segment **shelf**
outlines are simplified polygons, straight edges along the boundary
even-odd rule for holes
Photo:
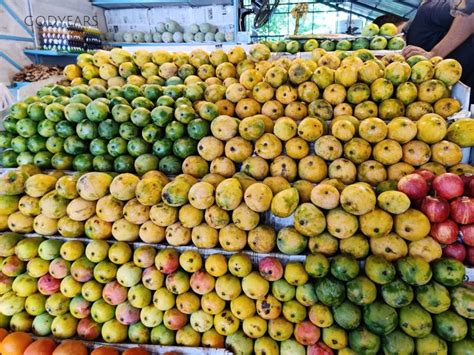
[[[174,42],[167,43],[161,42],[105,42],[104,45],[114,47],[123,47],[146,46],[164,46],[164,47],[168,46],[172,47],[173,46],[197,46],[195,47],[202,46],[218,46],[218,47],[226,45],[234,45],[238,43],[234,42],[180,42],[182,43]]]
[[[232,5],[234,0],[142,0],[138,1],[130,0],[90,0],[91,4],[98,7],[105,9],[115,9],[138,8],[147,8],[163,6],[197,6],[220,5]]]
[[[382,57],[386,55],[393,54],[401,54],[403,50],[370,50],[369,48],[369,52],[373,54],[374,56],[378,57]],[[299,52],[300,57],[305,59],[309,59],[313,56],[311,52]],[[351,50],[350,50],[348,51],[342,51],[351,54],[355,52]],[[330,51],[326,53],[333,53],[336,51]],[[275,53],[276,54],[281,54],[279,53],[274,52],[271,54]],[[287,53],[282,53],[285,54],[289,54]]]
[[[40,56],[59,57],[76,57],[81,53],[77,53],[63,52],[50,50],[34,49],[24,49],[24,53],[30,55]]]
[[[376,37],[383,37],[388,40],[397,37],[403,38],[402,37],[401,33],[394,36],[381,35],[371,36],[356,35],[340,34],[313,34],[309,35],[290,35],[285,38],[291,40],[295,40],[299,41],[312,39],[321,40],[328,40],[335,41],[344,40],[348,40],[352,41],[360,38],[364,38],[370,40]]]
[[[32,59],[35,64],[40,64],[51,65],[64,66],[68,64],[75,64],[77,57],[80,53],[73,53],[57,51],[52,50],[32,49],[24,49],[24,54],[28,56]]]
[[[213,51],[217,49],[229,50],[233,47],[237,45],[242,46],[246,50],[248,50],[248,45],[236,42],[228,42],[218,43],[214,42],[202,43],[128,43],[116,42],[114,46],[119,46],[128,51],[133,52],[140,50],[145,50],[152,51],[160,49],[163,49],[174,52],[181,52],[188,53],[198,48],[209,52]],[[113,46],[113,43],[107,44]]]
[[[105,342],[100,338],[93,340],[87,340],[83,338],[80,338],[80,342],[87,346],[90,349],[96,349],[100,347],[112,347],[118,349],[120,353],[128,349],[137,349],[138,344],[141,349],[147,350],[151,354],[176,354],[199,355],[234,355],[231,351],[224,348],[194,347],[174,345],[161,345],[148,343],[142,344],[124,342],[120,343],[111,343]],[[55,337],[49,334],[48,338],[53,339],[58,344],[66,339]],[[37,339],[36,334],[28,333],[35,339]]]

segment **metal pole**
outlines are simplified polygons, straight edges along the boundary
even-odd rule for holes
[[[38,30],[33,17],[33,8],[32,1],[34,0],[28,0],[28,6],[29,14],[32,19],[32,24],[33,30],[32,28],[33,33],[35,49],[39,49],[38,33],[37,32]]]

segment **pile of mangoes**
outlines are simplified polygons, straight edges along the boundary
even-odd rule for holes
[[[189,54],[162,51],[129,53],[121,49],[79,56],[78,63],[64,69],[72,87],[53,85],[40,90],[37,95],[13,105],[3,123],[7,131],[0,135],[0,166],[19,168],[0,175],[0,230],[7,233],[0,238],[3,253],[0,312],[11,318],[10,327],[66,337],[78,335],[112,341],[151,342],[161,344],[228,346],[241,353],[325,353],[398,352],[416,348],[421,354],[450,346],[453,352],[472,346],[466,319],[472,319],[473,289],[460,285],[465,274],[462,264],[452,259],[442,259],[442,246],[430,236],[430,220],[419,208],[413,189],[398,191],[407,175],[416,172],[420,179],[449,172],[461,175],[464,182],[474,170],[470,164],[462,164],[462,148],[474,145],[473,120],[466,119],[450,124],[450,117],[461,109],[461,102],[449,97],[463,70],[455,60],[417,56],[407,59],[395,54],[378,59],[363,48],[350,54],[313,49],[311,59],[270,59],[270,49],[258,43],[247,53],[240,47],[207,53],[197,48]],[[259,267],[249,260],[248,250],[258,253],[282,252],[277,257],[263,260]],[[191,280],[203,275],[207,292],[201,293]],[[36,233],[34,238],[24,239],[20,234]],[[192,246],[209,250],[199,253]],[[111,300],[109,291],[121,301]],[[69,168],[80,172],[60,172]]]
[[[346,51],[363,49],[378,50],[400,50],[404,48],[406,44],[404,39],[398,35],[398,28],[393,23],[386,23],[380,27],[373,23],[368,23],[363,30],[361,36],[353,36],[338,40],[321,38],[320,40],[314,38],[303,40],[282,40],[270,41],[266,40],[259,42],[265,45],[273,52],[286,52],[291,54],[295,54],[299,52],[311,52],[315,49],[320,48],[328,52],[335,51]]]
[[[42,336],[52,335],[62,339],[77,336],[88,340],[101,339],[112,343],[125,342],[191,346],[226,347],[239,354],[306,354],[324,350],[327,355],[339,351],[345,354],[357,354],[362,352],[411,353],[446,352],[448,348],[457,355],[472,347],[472,304],[474,293],[472,289],[461,285],[465,275],[464,265],[453,259],[439,259],[430,264],[420,257],[404,257],[393,263],[379,256],[368,256],[362,269],[356,259],[348,254],[339,254],[330,261],[321,253],[309,255],[304,263],[290,261],[284,264],[274,257],[261,258],[257,268],[246,253],[236,253],[229,257],[216,253],[203,258],[197,250],[178,251],[170,248],[157,250],[151,244],[132,248],[124,242],[109,243],[99,240],[84,243],[73,240],[63,242],[55,239],[27,238],[7,232],[0,237],[3,262],[0,303],[0,327],[8,326],[15,331],[31,331]]]
[[[256,253],[269,253],[277,250],[285,254],[295,255],[311,251],[333,255],[339,250],[363,259],[371,252],[391,260],[407,255],[420,256],[429,261],[439,258],[442,253],[440,244],[430,236],[430,221],[423,213],[413,208],[407,195],[389,187],[378,190],[378,196],[369,184],[362,182],[345,185],[334,178],[314,186],[310,183],[295,187],[258,182],[249,178],[235,177],[227,178],[217,175],[207,175],[200,181],[191,175],[183,174],[171,180],[159,171],[150,171],[141,178],[128,172],[114,177],[109,174],[99,172],[80,175],[43,174],[25,169],[5,172],[0,178],[0,230],[21,233],[36,233],[43,236],[60,235],[67,238],[86,237],[97,240],[113,239],[126,242],[165,243],[172,246],[192,245],[205,249],[221,247],[225,251],[237,252],[249,248]],[[283,219],[288,217],[279,230],[267,222],[276,217]]]
[[[420,166],[440,173],[448,166],[455,170],[462,157],[459,145],[469,145],[473,135],[467,127],[458,128],[463,134],[449,141],[445,140],[448,129],[446,119],[461,109],[460,101],[449,97],[449,88],[459,80],[462,69],[455,60],[435,58],[428,60],[418,55],[405,61],[400,55],[387,56],[379,60],[366,50],[359,50],[350,55],[314,49],[312,59],[296,59],[292,61],[285,57],[268,62],[270,52],[264,45],[258,44],[252,47],[248,55],[238,46],[227,53],[218,49],[209,55],[200,49],[189,54],[174,54],[161,50],[151,53],[138,50],[133,56],[120,48],[79,57],[78,65],[68,66],[65,73],[72,80],[70,88],[58,85],[41,89],[37,95],[13,105],[3,123],[6,130],[0,136],[0,147],[7,149],[0,154],[0,164],[5,167],[29,164],[62,170],[136,172],[141,175],[147,171],[159,169],[169,176],[184,172],[200,178],[209,172],[229,177],[239,170],[259,180],[281,176],[290,181],[301,179],[317,183],[327,177],[343,178],[344,183],[356,181],[356,167],[361,179],[372,184],[388,179],[394,180]],[[104,75],[109,70],[120,72],[129,81],[125,86],[122,77]],[[104,78],[89,77],[94,62],[101,67],[96,72]],[[136,68],[137,74],[123,74],[127,67]],[[318,167],[317,173],[308,170],[313,163]]]

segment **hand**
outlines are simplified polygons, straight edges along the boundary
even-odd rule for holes
[[[403,49],[402,54],[405,58],[408,58],[415,55],[422,55],[426,57],[428,59],[432,58],[434,55],[430,52],[425,51],[423,48],[415,46],[409,45]]]

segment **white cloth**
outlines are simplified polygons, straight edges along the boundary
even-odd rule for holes
[[[6,86],[2,83],[0,83],[0,111],[6,110],[8,108],[14,103],[14,100],[10,92]]]

